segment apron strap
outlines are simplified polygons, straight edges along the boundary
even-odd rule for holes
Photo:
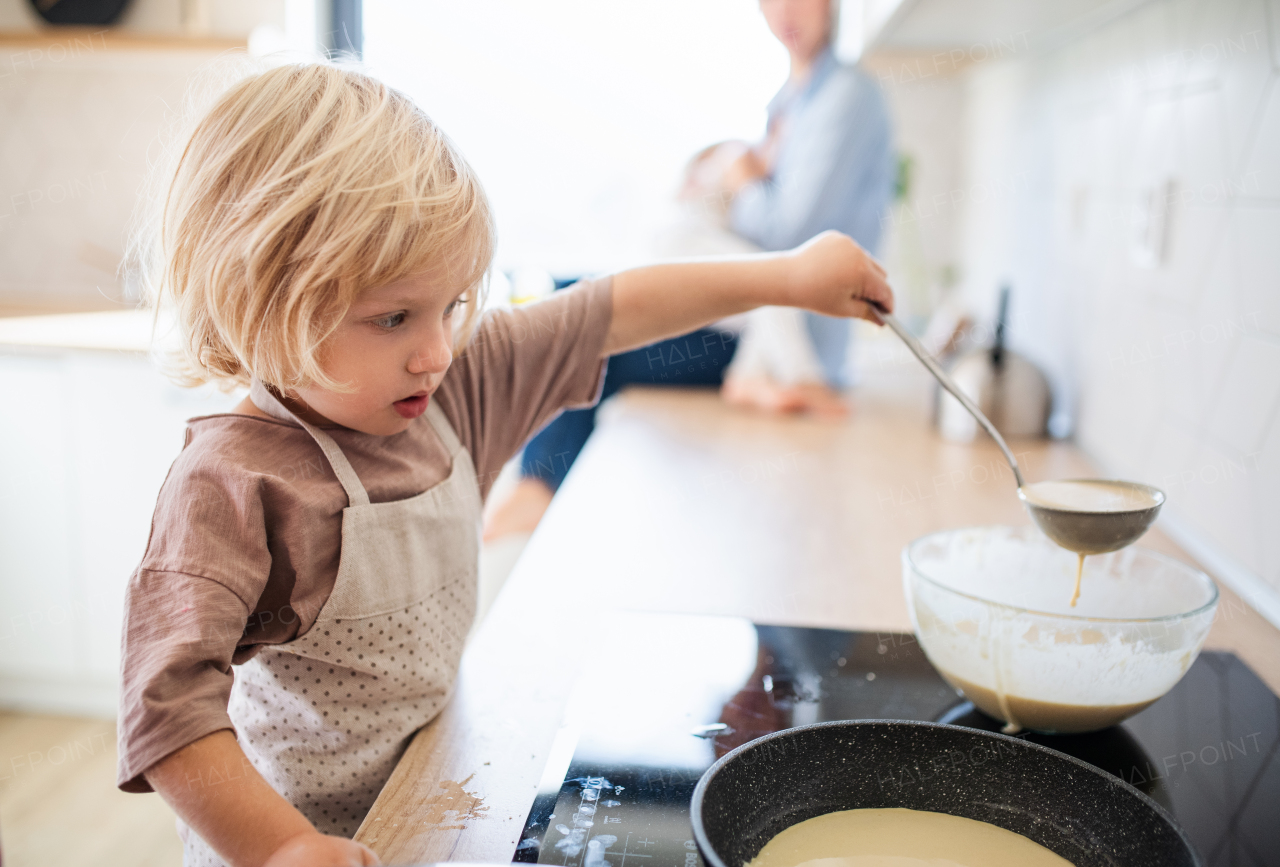
[[[350,506],[368,505],[370,500],[366,490],[342,450],[328,433],[300,419],[279,401],[260,380],[254,377],[250,389],[250,397],[258,407],[274,416],[283,415],[296,422],[307,431],[321,448],[348,497]],[[436,400],[432,399],[428,404],[426,415],[428,421],[452,457],[463,450],[462,443]]]
[[[429,423],[446,447],[451,456],[456,454],[463,449],[462,443],[433,395],[428,404],[426,415]]]
[[[350,463],[338,445],[328,433],[300,419],[295,420],[313,437],[328,459],[335,474],[348,496],[350,506],[361,506],[370,504],[369,496]]]
[[[348,497],[350,506],[368,505],[370,500],[366,491],[348,460],[330,435],[299,418],[279,401],[275,395],[255,376],[250,383],[250,398],[256,406],[273,417],[294,421],[307,431],[321,448]]]

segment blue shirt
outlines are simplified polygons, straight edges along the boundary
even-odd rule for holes
[[[768,105],[769,125],[784,123],[771,176],[744,187],[735,198],[729,215],[733,231],[767,250],[785,250],[793,247],[830,228],[849,235],[874,256],[881,238],[881,221],[891,204],[896,171],[888,111],[877,84],[857,67],[839,65],[829,48],[816,61],[807,82],[786,84]]]
[[[782,123],[771,176],[743,187],[735,198],[728,217],[734,232],[766,250],[789,250],[825,230],[838,230],[852,237],[873,256],[878,251],[884,219],[892,200],[896,173],[890,121],[885,101],[875,82],[858,67],[839,65],[829,47],[815,62],[807,81],[785,84],[768,106],[769,127]],[[806,312],[806,326],[827,383],[838,388],[847,385],[846,357],[850,333],[849,322]]]

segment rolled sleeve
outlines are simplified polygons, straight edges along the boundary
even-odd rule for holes
[[[232,659],[250,611],[235,593],[209,578],[180,573],[139,570],[130,582],[126,603],[124,638],[122,650],[122,684],[118,734],[119,757],[117,785],[126,792],[153,791],[142,774],[165,757],[215,731],[233,728],[227,709],[233,682]]]
[[[612,278],[587,280],[531,305],[488,312],[466,350],[453,363],[439,391],[441,406],[473,458],[484,495],[506,461],[562,409],[591,405],[598,399],[603,382],[606,359],[602,356],[612,316]]]

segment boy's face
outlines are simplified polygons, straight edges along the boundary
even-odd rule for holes
[[[322,348],[322,368],[336,381],[352,384],[356,391],[343,394],[312,385],[287,395],[300,417],[312,423],[333,422],[374,436],[402,433],[427,407],[430,397],[440,384],[452,360],[453,318],[464,293],[437,272],[426,272],[362,293]]]

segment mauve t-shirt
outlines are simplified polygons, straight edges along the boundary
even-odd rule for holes
[[[190,419],[183,448],[160,491],[146,553],[128,585],[123,629],[118,784],[125,792],[151,791],[142,773],[173,752],[217,730],[233,728],[227,710],[235,665],[252,658],[260,646],[289,642],[309,630],[334,587],[339,564],[342,514],[348,498],[314,439],[277,406],[259,408],[281,419],[229,413]],[[533,305],[487,313],[433,395],[472,458],[483,497],[506,461],[563,407],[589,405],[597,399],[603,376],[602,352],[612,313],[611,280],[587,281]],[[325,428],[346,455],[374,503],[408,499],[444,481],[451,468],[450,456],[423,414],[399,435],[375,436],[334,425]]]

